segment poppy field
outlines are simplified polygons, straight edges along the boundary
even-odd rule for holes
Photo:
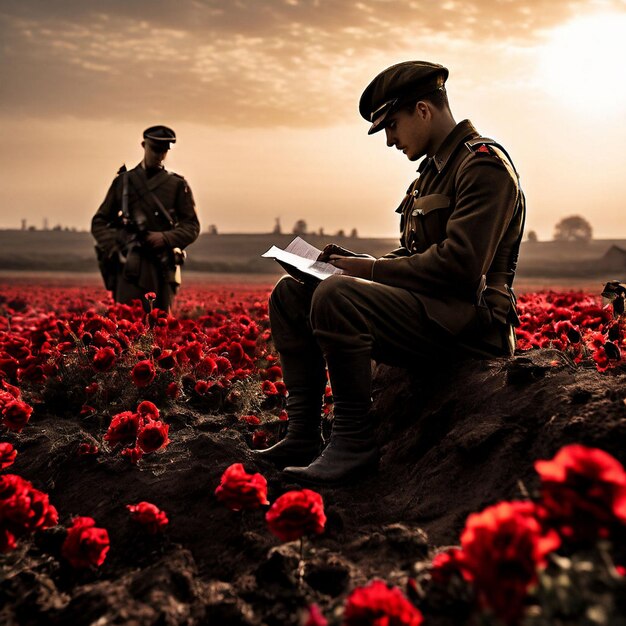
[[[546,415],[545,428],[564,427],[539,443],[535,457],[514,447],[519,427],[504,420],[491,427],[489,443],[472,443],[457,464],[461,476],[488,457],[497,463],[503,437],[526,463],[499,494],[476,493],[474,511],[449,499],[446,531],[437,535],[437,513],[426,515],[426,501],[409,499],[407,483],[425,480],[410,464],[421,455],[441,480],[436,458],[442,434],[428,423],[393,423],[390,404],[381,418],[383,460],[379,477],[356,486],[316,489],[285,483],[275,468],[255,463],[248,450],[272,445],[285,431],[288,418],[280,360],[272,344],[267,305],[270,286],[238,284],[188,287],[181,292],[173,313],[112,303],[100,288],[59,286],[0,284],[0,594],[7,599],[0,609],[1,623],[266,624],[347,625],[490,624],[494,626],[626,623],[626,472],[621,462],[626,420],[626,322],[623,284],[608,283],[603,294],[547,291],[519,295],[518,351],[510,362],[489,366],[489,376],[502,376],[517,395],[537,394],[537,406],[549,404],[545,394],[570,394],[562,415]],[[593,420],[595,399],[616,417],[609,437]],[[323,416],[326,435],[332,425],[332,389],[327,385]],[[419,428],[433,438],[432,450],[421,449]],[[461,364],[459,377],[477,368]],[[402,405],[402,394],[395,393],[394,403]],[[430,535],[417,524],[423,518]]]

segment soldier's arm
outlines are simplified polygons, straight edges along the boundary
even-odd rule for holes
[[[497,248],[513,215],[520,191],[518,184],[497,156],[474,157],[459,171],[457,181],[457,192],[455,208],[447,224],[446,237],[440,244],[434,244],[425,251],[407,257],[379,259],[373,269],[373,280],[383,283],[425,293],[473,294],[482,276],[490,266]]]
[[[121,178],[119,175],[113,182],[110,187],[103,202],[92,219],[91,226],[91,232],[98,245],[109,255],[118,248],[119,235],[122,230],[122,226],[118,216],[121,200]]]
[[[195,241],[200,233],[200,227],[195,208],[195,204],[192,192],[185,180],[180,176],[181,183],[178,188],[176,198],[175,208],[177,216],[177,224],[174,229],[162,232],[167,245],[173,248],[178,247],[182,249]]]

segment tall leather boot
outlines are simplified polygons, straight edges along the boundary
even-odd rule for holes
[[[333,485],[360,478],[378,465],[379,453],[374,437],[374,426],[369,412],[371,405],[371,364],[369,352],[353,354],[330,355],[326,357],[334,399],[334,419],[330,442],[319,457],[306,467],[287,466],[283,472],[284,477],[298,482]]]
[[[284,379],[288,391],[287,406],[288,422],[286,436],[280,441],[267,449],[251,451],[256,458],[270,461],[280,468],[290,465],[307,465],[319,455],[321,446],[321,412],[323,395],[326,383],[325,365],[321,355],[300,355],[280,353]]]

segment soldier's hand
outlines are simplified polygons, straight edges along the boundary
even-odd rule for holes
[[[159,250],[165,248],[167,244],[164,236],[162,232],[154,231],[148,231],[145,238],[146,243],[155,250]]]
[[[372,257],[367,258],[361,257],[345,257],[332,254],[328,261],[333,266],[343,270],[346,275],[370,280],[372,273],[372,267],[376,259]]]
[[[324,247],[322,253],[318,257],[318,261],[328,262],[329,258],[333,255],[341,257],[351,257],[370,258],[374,258],[368,255],[356,253],[335,244],[329,244]]]

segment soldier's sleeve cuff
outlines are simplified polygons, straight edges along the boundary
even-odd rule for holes
[[[370,281],[375,282],[376,282],[375,275],[375,270],[376,264],[378,261],[378,259],[377,259],[372,263],[371,270]]]

